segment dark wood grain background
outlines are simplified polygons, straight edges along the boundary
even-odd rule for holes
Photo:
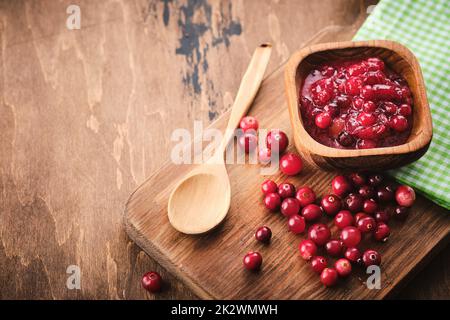
[[[158,299],[195,297],[134,244],[125,234],[122,223],[123,208],[129,194],[166,160],[171,149],[170,134],[174,128],[192,128],[194,120],[212,121],[229,108],[243,72],[255,46],[269,40],[274,46],[270,69],[274,69],[293,52],[330,27],[352,35],[367,17],[366,9],[373,1],[341,0],[262,0],[215,1],[211,0],[158,1],[138,0],[108,1],[0,0],[0,299]],[[450,248],[446,248],[399,293],[400,298],[450,298]],[[140,287],[140,277],[147,270],[158,270],[167,281],[169,287],[157,296],[147,294]],[[81,30],[69,30],[65,27],[68,4],[79,4],[82,16]],[[81,267],[81,290],[68,290],[66,269],[70,264]]]

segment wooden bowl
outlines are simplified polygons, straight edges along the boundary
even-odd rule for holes
[[[432,138],[432,124],[430,111],[421,70],[417,60],[411,51],[399,43],[381,40],[370,41],[325,43],[304,48],[292,55],[286,66],[285,73],[285,84],[291,124],[293,129],[294,140],[297,149],[307,161],[326,169],[370,170],[368,169],[384,170],[399,167],[410,163],[420,158],[427,150]],[[365,58],[374,56],[383,59],[390,68],[405,78],[411,90],[413,98],[413,125],[411,134],[406,143],[399,146],[368,149],[339,149],[326,146],[313,139],[303,127],[302,116],[299,110],[299,93],[304,79],[314,66],[327,61],[345,58]]]

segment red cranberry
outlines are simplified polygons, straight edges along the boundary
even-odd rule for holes
[[[361,231],[363,233],[368,233],[374,230],[376,226],[376,224],[375,219],[369,216],[368,216],[359,220],[357,224],[359,231]]]
[[[269,179],[267,179],[262,183],[261,188],[262,192],[266,195],[270,193],[276,193],[278,188],[276,183],[273,181]]]
[[[362,212],[358,213],[357,213],[354,218],[355,218],[355,224],[357,225],[360,219],[361,220],[363,218],[367,217],[369,216],[365,213]]]
[[[379,201],[384,202],[388,202],[394,199],[394,191],[391,185],[386,185],[385,186],[379,187],[377,191],[377,196]]]
[[[373,71],[383,71],[385,66],[383,61],[381,59],[377,58],[368,58],[367,60],[368,70]]]
[[[393,213],[393,217],[397,220],[403,221],[404,220],[408,217],[409,213],[409,211],[407,207],[397,206],[394,211]]]
[[[366,199],[364,202],[363,207],[363,211],[369,214],[373,214],[377,211],[378,207],[377,203],[372,199]]]
[[[340,197],[343,197],[347,195],[352,189],[352,187],[350,181],[344,176],[340,175],[335,177],[334,177],[331,183],[332,187],[332,190],[334,194]]]
[[[283,200],[281,204],[281,212],[284,216],[288,217],[298,214],[300,211],[300,204],[297,199],[293,198],[287,198]]]
[[[369,249],[370,250],[367,250],[363,253],[362,258],[363,261],[365,266],[368,267],[372,265],[380,265],[381,263],[381,256],[377,251]]]
[[[331,194],[323,197],[321,201],[321,205],[324,211],[329,215],[333,215],[337,214],[340,210],[342,205],[341,200],[339,197],[333,194]]]
[[[365,100],[369,100],[373,98],[374,96],[374,91],[371,85],[365,85],[361,90],[361,97]]]
[[[361,211],[363,208],[363,199],[360,195],[352,193],[345,198],[344,202],[348,210],[354,213]]]
[[[258,152],[259,160],[262,164],[266,164],[270,162],[271,160],[271,151],[269,148],[265,147],[262,148],[260,147]]]
[[[389,213],[385,210],[381,211],[377,211],[375,214],[375,218],[376,222],[382,222],[387,223],[389,221],[390,217]]]
[[[296,234],[302,233],[305,229],[306,225],[305,223],[305,219],[297,214],[290,216],[289,221],[288,219],[288,224],[290,231]]]
[[[283,199],[296,196],[295,195],[295,187],[293,184],[285,182],[285,183],[280,184],[278,187],[278,193],[282,199]]]
[[[383,181],[384,180],[383,176],[378,174],[373,174],[375,175],[370,175],[368,179],[368,184],[373,187],[379,186]]]
[[[367,113],[370,113],[375,111],[376,109],[377,108],[375,103],[371,101],[368,101],[363,104],[363,111]]]
[[[150,292],[155,293],[160,291],[161,290],[162,280],[161,276],[156,272],[155,271],[151,271],[144,274],[141,281],[143,288]]]
[[[306,187],[303,187],[299,188],[296,194],[296,198],[300,203],[301,206],[304,207],[315,202],[316,198],[316,196],[314,192],[311,188],[304,186]]]
[[[397,111],[397,105],[393,104],[395,103],[389,102],[384,102],[384,105],[383,103],[384,108],[388,114],[395,114]]]
[[[322,272],[320,278],[321,281],[325,286],[330,287],[336,284],[336,283],[338,279],[338,274],[336,270],[332,268],[325,268]]]
[[[345,228],[341,231],[340,238],[345,246],[348,247],[355,247],[360,243],[361,239],[361,233],[356,227],[350,226]]]
[[[366,178],[363,174],[359,173],[350,173],[348,177],[349,179],[355,187],[362,187],[366,182]]]
[[[358,110],[362,109],[364,103],[364,99],[363,99],[359,97],[354,97],[353,100],[353,104],[354,108]]]
[[[335,268],[339,276],[343,277],[347,277],[351,272],[352,271],[352,267],[350,261],[344,258],[341,258],[335,262]]]
[[[314,244],[321,246],[327,243],[331,236],[331,234],[330,230],[326,225],[321,223],[318,223],[311,226],[308,231],[308,238],[313,241],[316,243]]]
[[[350,261],[355,263],[361,258],[361,254],[359,250],[355,247],[351,247],[353,248],[347,248],[347,249],[344,254],[345,258],[346,258]]]
[[[258,122],[255,117],[250,116],[246,116],[241,119],[239,127],[245,132],[252,129],[255,131],[257,131],[259,126]]]
[[[354,96],[359,95],[362,84],[362,80],[359,78],[355,77],[351,77],[346,83],[345,86],[345,90],[347,94]]]
[[[315,119],[315,123],[318,128],[324,129],[328,128],[331,124],[332,118],[329,112],[323,112],[316,115]]]
[[[391,128],[398,132],[402,132],[406,130],[408,127],[408,120],[403,116],[399,115],[395,115],[390,119],[389,124]]]
[[[307,239],[306,240],[302,240],[299,245],[299,250],[301,257],[305,260],[309,260],[314,256],[315,256],[317,251],[317,247],[315,243],[311,240]]]
[[[255,150],[257,146],[258,140],[257,136],[254,133],[248,132],[244,133],[240,138],[239,136],[239,141],[238,141],[241,148],[245,150],[246,154]]]
[[[343,250],[341,242],[337,240],[330,240],[325,244],[325,248],[328,254],[333,257],[337,257],[341,255]]]
[[[378,223],[373,233],[373,235],[374,239],[378,241],[385,242],[387,241],[390,234],[390,229],[388,225],[382,222]]]
[[[314,256],[311,260],[311,264],[313,271],[319,274],[321,274],[323,270],[327,267],[327,259],[321,256]]]
[[[335,69],[333,67],[329,66],[323,68],[321,73],[323,73],[321,74],[326,77],[330,77],[335,74]]]
[[[396,191],[395,196],[398,205],[405,207],[411,207],[415,201],[416,197],[414,189],[406,185],[400,185]]]
[[[373,140],[367,139],[359,139],[356,145],[357,149],[370,149],[375,148],[377,147],[377,143]]]
[[[323,212],[322,209],[322,208],[315,204],[309,204],[302,209],[301,214],[305,219],[307,221],[313,221],[317,220],[321,217]]]
[[[361,196],[365,199],[367,199],[375,197],[375,192],[374,188],[366,185],[359,187],[358,194]]]
[[[262,262],[262,257],[260,253],[252,251],[250,251],[244,256],[243,263],[245,268],[252,271],[259,270],[261,266]]]
[[[350,211],[346,210],[342,210],[338,212],[339,213],[335,216],[334,221],[335,225],[340,229],[342,229],[348,226],[352,226],[354,222],[354,219]]]
[[[412,113],[412,109],[410,105],[406,104],[402,104],[399,108],[399,114],[406,117],[411,115]]]
[[[257,240],[264,243],[268,243],[270,240],[272,236],[272,234],[271,229],[266,226],[261,226],[263,227],[258,228],[255,234],[255,236],[256,240]]]
[[[282,153],[286,150],[287,146],[288,148],[289,140],[287,136],[283,131],[275,129],[276,130],[272,130],[267,134],[266,139],[266,143],[268,148],[272,150],[279,151],[277,152]]]
[[[298,155],[290,153],[286,153],[280,160],[280,168],[283,173],[289,176],[290,176],[296,175],[302,171],[303,165],[302,159]]]
[[[272,211],[276,211],[280,208],[281,202],[281,197],[276,193],[269,193],[265,196],[264,201],[264,203],[267,209],[271,210]]]
[[[361,124],[362,126],[367,127],[372,125],[376,123],[377,119],[376,116],[372,113],[367,113],[363,112],[358,116],[358,120]]]
[[[358,63],[351,65],[348,69],[348,74],[351,76],[356,76],[364,74],[367,70],[367,65],[364,63]]]

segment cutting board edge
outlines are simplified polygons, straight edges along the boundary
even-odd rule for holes
[[[179,269],[169,260],[164,258],[164,254],[145,237],[141,234],[135,226],[130,220],[128,216],[128,208],[126,205],[124,212],[123,219],[123,223],[126,232],[129,237],[133,241],[142,249],[161,265],[165,269],[183,283],[187,287],[196,295],[201,299],[210,300],[218,299],[219,298],[210,294],[204,289],[194,281],[185,274],[179,271]],[[127,202],[127,206],[134,194],[145,182],[137,188],[130,197]]]

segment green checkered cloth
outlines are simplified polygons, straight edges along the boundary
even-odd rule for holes
[[[398,180],[413,187],[418,191],[436,203],[450,210],[450,120],[448,114],[450,114],[450,90],[449,86],[450,72],[450,0],[382,0],[375,8],[354,38],[354,40],[364,40],[385,39],[397,41],[408,47],[417,57],[420,63],[425,81],[427,94],[431,109],[433,124],[433,138],[428,151],[422,158],[412,164],[390,173]]]

